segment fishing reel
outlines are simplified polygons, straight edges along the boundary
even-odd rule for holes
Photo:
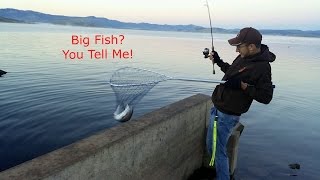
[[[205,48],[203,51],[204,58],[208,58],[209,57],[210,49],[209,48]]]

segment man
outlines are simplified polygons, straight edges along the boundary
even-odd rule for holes
[[[271,79],[271,67],[269,63],[275,61],[275,55],[270,51],[266,45],[261,44],[262,36],[259,31],[251,27],[241,29],[235,38],[228,40],[229,44],[236,47],[236,50],[239,54],[231,65],[222,61],[217,52],[210,53],[210,60],[217,64],[225,74],[222,80],[227,81],[223,84],[217,85],[212,95],[212,101],[214,106],[211,110],[211,115],[207,135],[207,148],[210,155],[212,155],[213,139],[213,126],[215,119],[217,122],[217,134],[215,160],[215,164],[218,180],[230,180],[229,170],[229,166],[226,146],[231,133],[232,129],[239,121],[241,114],[247,112],[253,100],[255,100],[261,103],[267,104],[271,101],[273,94],[273,87]]]

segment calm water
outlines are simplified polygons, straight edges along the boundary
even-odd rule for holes
[[[0,171],[83,138],[102,130],[120,124],[112,119],[112,114],[115,109],[115,96],[107,82],[114,70],[126,66],[130,66],[146,68],[172,76],[219,80],[224,75],[216,68],[217,74],[212,76],[212,66],[208,60],[202,58],[202,49],[210,46],[210,35],[197,33],[160,32],[60,26],[41,24],[36,25],[14,24],[0,24],[0,69],[10,72],[0,79]],[[318,78],[320,77],[320,39],[312,38],[269,36],[264,36],[263,40],[277,56],[276,62],[272,63],[273,80],[276,87],[273,100],[269,105],[254,103],[249,112],[243,115],[241,121],[246,126],[240,142],[237,175],[237,179],[320,179],[320,161],[318,157],[320,150],[320,123],[319,119],[320,93],[320,86]],[[215,85],[202,83],[190,83],[175,81],[166,81],[155,86],[142,100],[136,107],[134,118],[161,107],[198,93],[210,95]],[[124,34],[123,45],[89,45],[94,49],[110,49],[115,48],[124,50],[133,49],[133,59],[122,59],[92,60],[88,58],[81,60],[65,60],[61,49],[68,49],[76,51],[86,51],[83,46],[71,45],[71,35],[89,36],[92,40],[95,34],[114,35]],[[236,55],[235,49],[227,44],[227,40],[235,35],[221,34],[214,34],[215,48],[226,62],[232,62]],[[291,170],[287,165],[291,163],[298,163],[302,166],[300,170]]]

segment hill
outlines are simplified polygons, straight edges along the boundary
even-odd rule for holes
[[[123,22],[106,18],[100,17],[91,16],[85,17],[76,17],[59,15],[55,15],[47,14],[39,12],[27,10],[28,11],[9,8],[4,9],[0,9],[0,22],[13,21],[23,22],[30,23],[48,23],[62,25],[84,26],[87,27],[97,27],[110,28],[129,29],[149,30],[160,31],[172,31],[195,32],[210,32],[210,28],[207,28],[190,24],[191,25],[168,25],[164,24],[162,25],[158,24],[144,23],[139,23]],[[314,31],[305,31],[293,29],[294,30],[280,30],[262,29],[258,29],[264,34],[274,35],[291,36],[314,37],[320,37],[320,30]],[[213,33],[230,33],[234,34],[238,33],[239,29],[233,29],[213,28]]]
[[[23,23],[23,21],[18,21],[20,20],[13,19],[2,17],[0,15],[0,22],[11,23]]]

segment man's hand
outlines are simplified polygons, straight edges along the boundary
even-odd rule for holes
[[[209,58],[209,59],[215,63],[223,62],[222,61],[220,58],[220,57],[216,51],[214,51],[210,53]]]
[[[241,81],[241,89],[244,90],[248,87],[248,84]]]

